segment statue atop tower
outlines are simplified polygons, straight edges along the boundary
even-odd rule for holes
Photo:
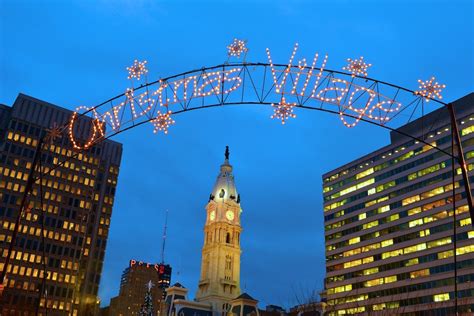
[[[229,302],[240,294],[240,258],[241,254],[240,241],[241,228],[240,217],[241,213],[240,198],[235,185],[232,166],[229,162],[229,147],[226,146],[224,163],[220,166],[220,171],[213,188],[206,209],[207,218],[204,228],[204,243],[202,251],[201,273],[196,300],[200,302],[209,302],[215,311],[223,312],[230,306]]]

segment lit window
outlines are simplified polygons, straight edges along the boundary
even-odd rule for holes
[[[421,198],[424,199],[428,198],[444,193],[444,189],[443,187],[439,187],[437,188],[436,188],[426,192],[424,192],[421,194]]]
[[[369,280],[365,282],[364,281],[364,286],[366,287],[370,287],[379,285],[383,284],[383,278],[379,278],[377,279]]]
[[[410,204],[411,204],[420,200],[420,196],[418,195],[414,195],[416,196],[409,197],[402,200],[402,206],[404,206]]]
[[[461,255],[469,253],[474,252],[474,245],[468,245],[470,246],[466,246],[458,248],[457,247],[456,253],[457,255]]]
[[[345,189],[340,191],[339,194],[341,196],[347,194],[356,190],[357,190],[357,187],[356,186],[352,186],[350,187],[349,187]],[[336,194],[331,197],[337,197],[337,194]]]
[[[363,229],[367,229],[378,226],[378,221],[373,221],[368,223],[367,223],[363,225]],[[360,241],[360,238],[359,239]]]
[[[413,227],[420,225],[424,224],[423,223],[423,219],[417,219],[409,222],[409,226],[410,228]]]
[[[391,257],[395,257],[399,255],[401,255],[403,254],[403,250],[401,249],[396,249],[398,250],[389,251],[391,252],[386,252],[382,254],[382,259],[390,258]]]
[[[469,134],[473,132],[474,132],[474,125],[472,126],[470,126],[461,130],[461,135],[464,136]]]
[[[430,273],[429,269],[425,269],[421,270],[410,272],[410,278],[416,278],[420,277],[429,276],[430,274]]]
[[[440,294],[437,294],[433,296],[434,302],[438,302],[447,301],[450,299],[449,293],[444,293]]]
[[[406,267],[418,264],[419,263],[418,258],[414,258],[409,260],[405,263],[405,265]]]
[[[399,219],[399,214],[394,214],[390,216],[386,219],[388,220],[386,221],[391,222]]]
[[[438,259],[443,259],[448,258],[453,256],[453,250],[448,250],[450,251],[446,251],[438,253]],[[459,248],[458,249],[459,251]]]
[[[372,255],[371,257],[367,257],[362,259],[362,263],[364,264],[369,263],[374,261],[374,259]]]
[[[357,174],[356,177],[356,179],[359,179],[371,174],[374,173],[374,168],[370,168],[362,172]]]
[[[345,251],[343,255],[344,257],[348,257],[353,255],[361,253],[361,249],[359,248],[357,248],[352,250],[346,251]]]
[[[377,200],[373,200],[365,203],[365,207],[368,207],[373,205],[377,203]]]
[[[427,243],[427,247],[430,248],[436,247],[451,243],[451,237],[448,237],[433,241]]]
[[[363,270],[363,274],[366,275],[375,274],[373,273],[378,273],[379,270],[378,267],[374,267],[376,268],[372,268]]]
[[[372,305],[372,309],[375,311],[384,310],[386,308],[386,304],[384,303],[380,303],[382,304],[378,304]]]
[[[359,258],[359,260],[352,261],[344,263],[344,268],[349,268],[355,266],[361,265],[362,263],[362,262]]]
[[[429,236],[430,234],[430,230],[428,229],[424,229],[426,230],[421,230],[419,233],[421,238],[422,237]]]
[[[353,238],[349,240],[349,245],[355,244],[360,242],[360,237],[356,237],[354,238]]]
[[[421,243],[423,244],[420,244],[404,248],[403,251],[404,254],[406,254],[423,250],[427,249],[426,248],[426,243]]]
[[[367,186],[371,184],[375,183],[375,178],[370,178],[372,179],[369,179],[365,181],[358,184],[357,185],[357,189],[359,189]]]
[[[332,190],[333,189],[330,185],[329,187],[324,187],[323,189],[323,193],[326,193]]]
[[[461,226],[466,226],[471,224],[471,218],[467,218],[460,221],[460,226],[463,227]]]

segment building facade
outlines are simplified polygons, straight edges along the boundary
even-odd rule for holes
[[[327,312],[331,315],[339,315],[365,313],[372,315],[414,314],[445,315],[454,314],[455,295],[454,264],[454,253],[457,260],[457,275],[458,309],[460,314],[471,315],[474,311],[474,235],[459,167],[456,165],[455,179],[456,227],[457,247],[454,251],[452,162],[450,157],[431,147],[391,131],[391,144],[328,173],[323,176],[324,213],[325,219]],[[449,152],[451,148],[450,116],[444,107],[426,115],[423,122],[419,119],[401,127],[399,131],[422,138],[422,131],[431,130],[425,141]],[[454,102],[468,168],[472,170],[474,162],[474,92]]]
[[[92,315],[97,312],[99,303],[97,295],[105,252],[122,151],[121,144],[106,140],[77,155],[66,134],[62,134],[50,142],[44,144],[40,160],[44,176],[34,185],[27,199],[27,208],[23,215],[7,274],[1,299],[1,315],[83,315]],[[12,107],[0,105],[0,251],[1,255],[0,270],[3,269],[20,204],[39,139],[49,129],[55,125],[62,126],[67,122],[73,112],[20,93]],[[87,139],[90,128],[90,120],[82,117],[77,125],[79,139]]]
[[[241,227],[240,222],[240,216],[242,211],[240,205],[240,196],[237,192],[232,171],[232,167],[229,162],[229,151],[227,146],[226,150],[224,163],[220,166],[220,172],[218,176],[206,207],[207,218],[204,228],[204,245],[202,249],[201,274],[196,297],[197,302],[207,302],[211,303],[214,309],[220,312],[227,307],[230,301],[240,295],[240,257],[241,253],[240,242]]]
[[[160,311],[166,294],[166,290],[170,285],[172,269],[170,265],[145,263],[141,261],[131,260],[129,266],[124,271],[122,275],[119,296],[112,298],[108,310],[109,315],[120,316],[125,316],[138,315],[141,307],[144,302],[148,281],[152,283],[151,291],[153,303],[156,312]]]

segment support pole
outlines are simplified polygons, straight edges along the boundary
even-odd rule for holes
[[[40,137],[35,152],[32,165],[29,173],[28,178],[22,198],[18,214],[16,220],[8,250],[4,265],[0,277],[0,285],[3,285],[6,275],[14,245],[15,245],[16,239],[19,229],[21,218],[23,214],[27,200],[27,198],[35,181],[34,173],[41,155],[43,141],[43,137]]]
[[[454,108],[452,103],[448,103],[447,106],[450,115],[451,121],[451,126],[456,143],[457,151],[457,159],[461,169],[464,185],[467,200],[470,214],[471,220],[474,224],[474,208],[473,199],[471,191],[471,187],[468,174],[467,166],[465,160],[458,125],[456,120]]]
[[[452,196],[453,218],[453,250],[454,272],[454,296],[455,294],[454,303],[454,307],[455,315],[458,316],[458,299],[457,268],[457,227],[456,204],[455,178],[456,176],[455,153],[454,147],[455,143],[455,133],[454,129],[451,129],[451,151],[452,155],[451,159],[452,169]]]

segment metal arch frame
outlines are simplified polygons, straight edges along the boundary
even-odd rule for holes
[[[243,62],[241,63],[226,63],[213,66],[197,68],[192,70],[173,75],[140,85],[137,90],[151,86],[158,83],[167,81],[194,73],[211,70],[220,69],[227,67],[245,67],[260,66],[269,67],[273,64],[268,63],[254,62]],[[313,69],[319,71],[325,71],[323,72],[338,74],[350,77],[354,77],[379,83],[414,94],[416,92],[407,88],[383,81],[368,77],[361,76],[342,71],[323,68],[321,67],[312,67],[306,66],[301,68],[307,70]],[[125,93],[121,93],[95,106],[90,110],[96,109],[104,105],[121,97],[125,96]],[[280,64],[274,63],[273,66],[278,67],[288,67],[295,69],[297,69],[301,67],[296,65]],[[448,104],[440,100],[432,98],[428,98],[431,100],[438,103],[446,106]],[[84,114],[88,113],[90,111],[86,111]]]
[[[451,146],[451,153],[431,144],[423,139],[406,133],[399,130],[363,117],[359,117],[344,112],[327,109],[320,107],[314,107],[303,105],[310,99],[307,97],[306,101],[296,105],[297,108],[320,111],[362,121],[395,132],[429,146],[458,161],[461,168],[471,218],[474,225],[474,206],[471,192],[469,179],[460,136],[454,108],[452,103],[447,103],[431,98],[428,99],[448,108],[451,120],[451,128],[453,140],[452,144],[456,143],[458,156],[455,155],[454,146]],[[372,82],[376,85],[381,84],[397,89],[397,96],[399,91],[402,91],[416,95],[415,91],[390,83],[360,76],[355,76],[350,73],[322,68],[316,67],[301,67],[296,65],[260,63],[228,63],[193,70],[174,75],[139,86],[135,90],[145,89],[161,82],[167,82],[172,79],[183,77],[190,74],[229,67],[244,67],[249,75],[248,67],[282,67],[292,69],[314,70],[327,73],[330,75],[336,74],[361,79]],[[4,266],[0,276],[0,286],[4,281],[15,241],[19,229],[21,217],[23,213],[28,195],[33,186],[41,177],[50,173],[55,169],[60,167],[66,162],[73,158],[77,157],[80,153],[87,151],[87,149],[78,150],[72,155],[59,163],[47,172],[35,177],[35,173],[46,135],[39,140],[34,159],[27,182],[25,190],[15,224],[15,228],[13,232]],[[198,109],[202,109],[228,105],[242,105],[246,104],[265,105],[272,105],[273,102],[264,101],[275,85],[273,84],[265,98],[260,99],[256,91],[259,101],[243,101],[243,92],[241,102],[225,102],[223,96],[220,102],[193,108],[183,107],[180,110],[172,111],[173,116],[174,115]],[[154,118],[149,118],[140,122],[114,132],[109,135],[97,138],[93,145],[133,128],[149,122]],[[97,105],[78,115],[78,117],[86,116],[87,114],[100,108],[126,95],[123,93]],[[454,229],[456,229],[455,201],[453,199],[454,215]],[[69,123],[67,123],[60,128],[63,132],[68,128]],[[453,163],[453,180],[455,175]],[[454,252],[454,260],[456,260],[456,252]],[[456,235],[453,243],[456,245]],[[422,100],[424,96],[417,96]],[[262,97],[263,93],[264,81],[262,88]],[[456,309],[457,307],[457,294],[456,296]],[[455,189],[453,185],[453,197]]]
[[[209,67],[204,67],[170,76],[141,85],[134,90],[137,91],[150,87],[161,82],[168,82],[169,80],[178,78],[195,73],[218,69],[225,69],[225,67],[244,67],[246,68],[256,66],[271,67],[270,63],[250,63],[244,62],[242,63],[227,63]],[[317,67],[313,67],[312,69],[325,72],[331,74],[338,74],[350,77],[357,78],[372,82],[376,84],[382,84],[401,91],[407,92],[413,95],[417,95],[416,91],[407,88],[383,81],[368,77],[353,75],[351,73]],[[267,102],[263,100],[255,101],[225,102],[221,98],[221,102],[190,108],[182,106],[181,110],[172,111],[171,115],[174,115],[193,110],[229,105],[271,105],[275,102]],[[449,156],[455,155],[435,146],[421,138],[403,132],[395,128],[390,127],[385,124],[381,124],[369,119],[363,117],[358,120],[392,131],[420,142],[437,150]],[[316,110],[332,114],[339,115],[357,120],[357,116],[343,112],[327,109],[320,107],[305,106],[304,103],[308,102],[309,96],[307,100],[301,104],[297,104],[296,108]],[[433,98],[426,98],[432,101],[448,108],[451,119],[451,124],[454,128],[457,135],[459,135],[459,131],[452,102],[446,103],[440,100]],[[108,104],[126,95],[126,93],[122,93],[90,108],[86,111],[78,115],[78,117],[85,116],[95,110],[99,109]],[[112,133],[106,137],[98,138],[97,143],[101,141],[112,137],[132,128],[148,123],[154,119],[150,118]],[[299,66],[283,64],[272,64],[276,67],[289,67],[297,70]],[[463,157],[454,157],[458,159],[462,158],[461,166],[465,166],[465,161],[463,151],[458,149],[459,155]],[[306,70],[310,70],[311,66],[301,67]],[[66,123],[63,127],[63,131],[70,124]],[[474,209],[470,216],[474,219]],[[421,100],[426,97],[418,96]],[[270,87],[268,94],[274,86]],[[470,204],[474,207],[474,203]]]
[[[134,90],[138,91],[163,82],[167,82],[172,79],[177,79],[195,73],[204,73],[210,70],[225,70],[226,67],[242,67],[246,69],[246,73],[251,77],[248,67],[276,67],[303,70],[313,70],[323,72],[330,74],[336,74],[369,81],[376,85],[381,84],[396,89],[398,94],[400,90],[416,96],[422,100],[425,98],[446,107],[449,113],[451,122],[451,128],[454,132],[456,146],[458,155],[456,156],[453,147],[450,153],[430,143],[419,137],[414,136],[373,120],[339,111],[332,110],[319,107],[305,106],[304,104],[311,98],[308,96],[303,96],[306,100],[296,105],[296,108],[315,110],[338,115],[353,119],[357,119],[364,122],[381,127],[420,142],[456,159],[458,161],[462,174],[469,208],[470,216],[474,227],[474,200],[472,196],[471,188],[458,125],[453,104],[444,102],[434,98],[428,98],[418,95],[416,91],[394,84],[367,77],[356,75],[346,72],[318,67],[301,67],[298,65],[244,62],[239,63],[226,63],[208,67],[204,67],[181,73],[140,85]],[[276,85],[272,84],[264,98],[263,91],[265,84],[265,77],[262,86],[261,98],[255,90],[255,92],[259,101],[243,101],[243,92],[241,102],[225,102],[224,97],[220,98],[221,102],[190,108],[183,106],[181,110],[174,111],[170,114],[174,115],[193,110],[229,105],[242,105],[246,104],[271,105],[275,102],[269,102],[264,100]],[[113,101],[125,96],[124,92],[89,109],[80,115],[85,115],[100,108]],[[152,121],[152,117],[113,133],[103,139],[107,139],[127,130]],[[323,105],[325,101],[321,101]],[[102,140],[100,137],[98,141]]]

